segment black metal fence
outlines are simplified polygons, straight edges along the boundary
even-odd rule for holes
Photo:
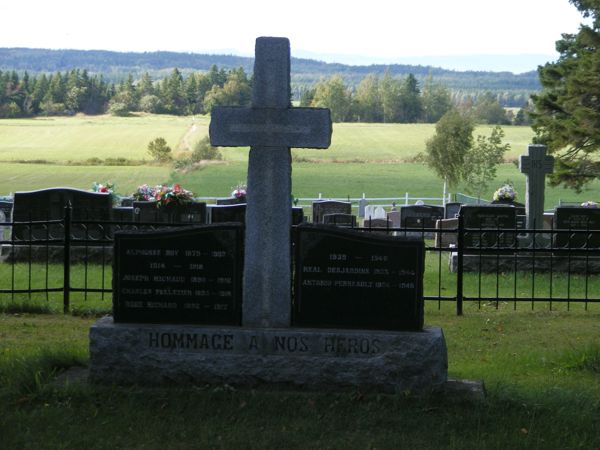
[[[459,315],[463,313],[464,302],[476,302],[479,307],[483,304],[511,304],[516,309],[518,304],[530,304],[532,308],[540,302],[546,303],[551,310],[556,302],[566,304],[568,310],[572,303],[581,303],[587,309],[589,304],[600,302],[600,230],[582,229],[466,228],[460,216],[454,228],[391,228],[388,221],[384,227],[355,228],[362,231],[391,234],[401,237],[425,237],[427,254],[424,286],[424,299],[441,307],[443,302],[453,302]],[[66,208],[62,220],[17,222],[0,223],[0,235],[2,247],[0,266],[0,300],[9,300],[49,298],[51,294],[61,297],[64,311],[70,311],[72,294],[78,293],[85,301],[93,294],[102,302],[110,302],[112,298],[112,247],[114,231],[122,229],[154,229],[158,227],[190,226],[190,223],[133,223],[129,221],[84,221],[72,219],[70,208]]]

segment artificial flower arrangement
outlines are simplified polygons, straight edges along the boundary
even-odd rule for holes
[[[159,189],[163,186],[154,187],[147,184],[143,184],[138,187],[136,191],[131,195],[135,201],[155,201],[157,189]]]
[[[516,192],[513,187],[513,186],[509,184],[505,184],[495,191],[493,195],[493,201],[514,201],[516,198]]]
[[[192,203],[194,193],[183,188],[180,184],[177,183],[171,186],[163,185],[158,188],[155,194],[155,199],[159,208],[170,207]]]
[[[234,187],[232,192],[230,196],[240,200],[245,199],[245,198],[247,194],[247,186],[245,183],[241,182]]]
[[[92,191],[95,192],[113,194],[114,192],[114,184],[110,182],[103,183],[94,182],[92,186]]]
[[[598,204],[596,202],[592,201],[586,201],[581,204],[582,207],[589,208],[598,208]]]

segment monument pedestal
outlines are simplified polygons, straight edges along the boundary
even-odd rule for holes
[[[240,386],[275,385],[321,390],[333,390],[346,388],[389,393],[400,392],[426,393],[443,389],[447,379],[447,350],[442,328],[430,327],[419,332],[292,328],[262,328],[153,324],[115,323],[110,316],[97,321],[90,330],[90,380],[97,383],[158,385],[163,384],[227,384]]]

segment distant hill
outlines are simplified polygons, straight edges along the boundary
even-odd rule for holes
[[[109,81],[118,81],[124,78],[130,73],[137,77],[146,71],[155,79],[160,79],[176,67],[185,74],[194,71],[206,71],[213,65],[226,69],[242,67],[248,73],[252,72],[253,58],[231,55],[217,55],[171,52],[119,52],[99,50],[60,50],[17,48],[0,48],[0,71],[13,70],[32,73],[66,71],[73,69],[85,69],[92,73],[103,74]],[[508,72],[476,71],[458,71],[423,65],[394,64],[350,65],[335,63],[328,63],[312,59],[292,58],[292,82],[296,91],[312,85],[322,78],[341,73],[348,85],[356,86],[364,76],[371,73],[383,75],[387,69],[393,76],[405,76],[411,72],[421,82],[431,74],[434,81],[442,83],[453,91],[474,92],[490,91],[496,93],[522,94],[525,98],[531,93],[540,89],[537,72],[533,71],[520,74]]]

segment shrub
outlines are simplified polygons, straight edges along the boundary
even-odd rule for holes
[[[192,153],[191,158],[192,162],[198,162],[204,160],[221,160],[222,156],[218,148],[211,146],[208,136],[206,136],[197,143],[196,144]]]
[[[128,116],[130,112],[128,107],[125,103],[119,102],[111,102],[110,106],[109,107],[109,113],[114,116],[123,117]]]
[[[170,161],[172,159],[171,152],[171,148],[167,144],[165,138],[159,137],[151,141],[148,145],[148,152],[155,161],[162,162]]]

